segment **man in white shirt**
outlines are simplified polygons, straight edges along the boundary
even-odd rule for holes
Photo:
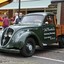
[[[15,24],[17,17],[18,19],[18,13],[16,11],[15,16],[15,18],[14,22]]]

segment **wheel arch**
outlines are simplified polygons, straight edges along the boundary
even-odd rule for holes
[[[34,39],[36,43],[34,44],[41,46],[39,47],[43,47],[43,46],[39,38],[35,33],[31,32],[27,32],[23,34],[18,41],[19,42],[21,42],[19,49],[20,47],[20,49],[24,46],[27,39],[28,38],[33,38]]]
[[[26,38],[33,38],[35,40],[35,44],[40,46],[41,47],[42,47],[41,43],[39,39],[36,35],[30,34],[32,35],[30,35]]]
[[[64,35],[59,35],[57,41],[58,39],[59,46],[60,48],[64,48]]]

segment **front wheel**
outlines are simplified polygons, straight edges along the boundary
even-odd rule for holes
[[[23,56],[28,57],[32,56],[34,54],[35,50],[35,40],[32,38],[27,38],[24,46],[20,51]]]

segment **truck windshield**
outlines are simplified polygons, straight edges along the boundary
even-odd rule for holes
[[[25,16],[22,20],[21,23],[24,24],[22,23],[26,24],[24,23],[28,24],[26,23],[32,24],[36,24],[34,23],[38,24],[42,24],[43,19],[44,19],[43,15],[27,15],[29,16]]]

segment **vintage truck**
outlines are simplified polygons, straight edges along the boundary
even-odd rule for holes
[[[45,13],[41,12],[37,12],[39,13],[30,13],[25,15],[20,23],[13,25],[10,26],[4,30],[2,35],[1,42],[0,50],[4,51],[4,50],[8,51],[15,50],[19,50],[22,55],[28,57],[32,56],[34,54],[36,47],[37,46],[41,46],[39,47],[43,48],[43,44],[45,44],[49,45],[55,43],[59,43],[59,46],[62,47],[64,46],[64,25],[63,24],[61,25],[57,25],[57,21],[56,17],[53,13],[43,12]]]

